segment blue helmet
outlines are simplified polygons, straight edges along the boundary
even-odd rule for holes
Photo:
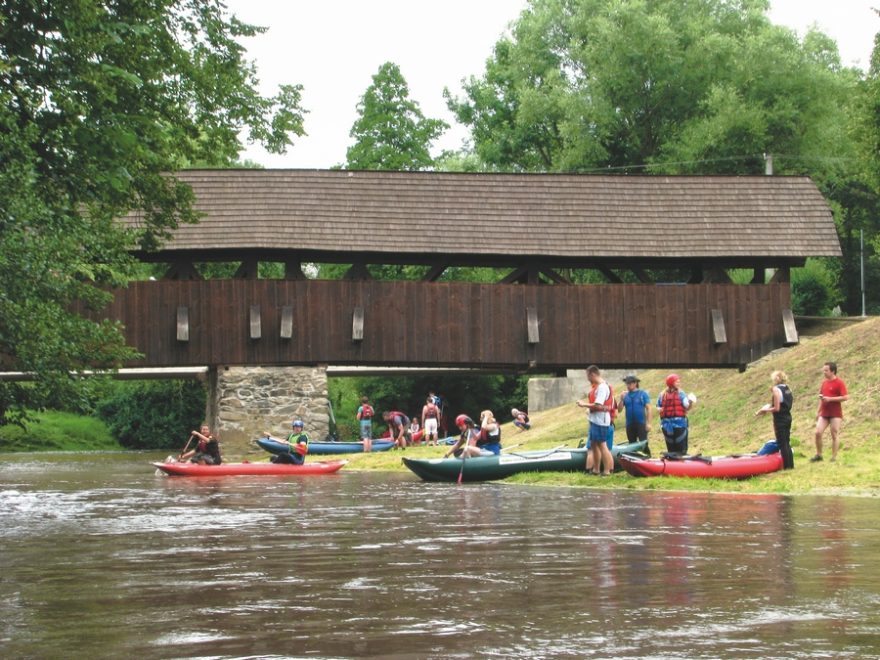
[[[292,428],[296,428],[298,427],[303,429],[304,425],[303,421],[299,419],[295,419],[292,423]]]

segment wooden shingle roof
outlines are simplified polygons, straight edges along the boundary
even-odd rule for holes
[[[189,170],[176,174],[195,190],[197,210],[205,214],[200,224],[181,226],[163,251],[293,251],[313,255],[323,253],[409,253],[553,258],[740,259],[800,259],[811,256],[840,256],[841,250],[829,207],[809,177],[761,176],[609,176],[562,174],[502,174],[248,169],[244,170]],[[125,220],[137,224],[136,213]]]

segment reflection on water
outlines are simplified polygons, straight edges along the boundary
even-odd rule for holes
[[[155,476],[144,455],[93,454],[89,455],[0,456],[0,550],[0,653],[5,657],[355,657],[391,655],[430,657],[647,657],[670,658],[761,657],[880,657],[880,536],[875,528],[880,507],[873,499],[605,491],[523,487],[495,483],[460,486],[422,483],[410,475],[345,472],[321,477],[172,478]]]

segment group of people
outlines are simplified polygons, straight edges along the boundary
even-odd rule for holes
[[[619,399],[615,399],[610,385],[604,379],[598,366],[590,365],[586,372],[591,388],[586,398],[577,401],[576,405],[588,409],[587,471],[597,475],[609,475],[613,469],[613,457],[611,450],[613,445],[614,419],[618,410],[625,410],[626,418],[625,426],[628,442],[645,441],[645,453],[649,455],[648,436],[652,415],[651,399],[648,393],[640,388],[640,379],[631,373],[623,379],[627,389]],[[665,380],[665,388],[655,403],[668,454],[686,455],[688,451],[689,413],[697,402],[696,395],[683,392],[680,375],[672,373]],[[833,362],[825,362],[822,369],[823,379],[820,389],[815,434],[816,453],[809,461],[816,462],[823,461],[823,436],[826,429],[830,429],[832,444],[831,462],[836,461],[839,448],[839,434],[843,416],[841,404],[848,399],[846,384],[837,375],[837,365]],[[788,377],[783,371],[772,371],[771,401],[757,411],[756,415],[772,414],[775,442],[783,460],[783,469],[792,469],[794,465],[790,439],[791,434],[793,394],[788,384]]]
[[[386,411],[381,415],[388,428],[390,436],[394,443],[396,448],[403,449],[412,444],[420,430],[424,441],[428,445],[437,445],[439,441],[439,434],[443,418],[442,399],[433,392],[429,392],[420,414],[411,418],[401,411]],[[356,417],[359,423],[359,430],[360,438],[364,445],[364,451],[369,452],[372,448],[372,437],[373,433],[372,422],[375,412],[367,396],[362,396],[360,405],[357,410]]]

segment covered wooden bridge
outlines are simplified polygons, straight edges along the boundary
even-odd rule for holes
[[[200,224],[182,226],[158,252],[137,254],[141,259],[169,264],[165,279],[138,283],[118,292],[108,314],[125,324],[128,341],[145,355],[130,366],[309,365],[423,367],[470,367],[516,371],[556,371],[595,363],[605,366],[737,367],[798,338],[790,306],[790,271],[812,256],[840,256],[840,248],[830,210],[813,182],[807,177],[639,176],[369,172],[289,170],[195,170],[178,173],[195,191],[197,209],[204,214]],[[376,280],[369,269],[378,264],[422,266],[419,280]],[[233,279],[203,279],[197,264],[216,261],[240,263]],[[492,283],[455,282],[455,267],[491,267]],[[343,279],[314,279],[314,263],[346,263]],[[260,262],[284,263],[284,278],[258,278]],[[748,269],[748,285],[731,282],[730,269]],[[574,284],[588,272],[605,283]],[[135,214],[125,222],[137,226]]]

